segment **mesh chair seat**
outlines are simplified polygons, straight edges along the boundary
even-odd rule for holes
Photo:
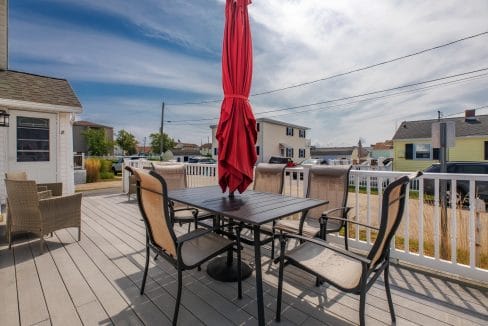
[[[320,224],[318,220],[313,218],[305,218],[303,228],[303,235],[312,238],[318,236],[320,232]],[[276,222],[275,229],[285,232],[297,234],[299,233],[299,226],[300,220],[281,220]]]
[[[209,233],[204,235],[185,242],[183,244],[181,250],[181,257],[185,265],[189,266],[193,266],[198,264],[205,260],[209,257],[222,250],[232,244],[232,241],[225,238],[214,233]],[[187,234],[199,233],[202,230],[196,230],[198,231],[193,231]]]
[[[353,289],[358,286],[361,278],[362,270],[362,264],[357,260],[345,256],[327,248],[316,245],[310,242],[307,242],[302,245],[295,248],[286,254],[286,257],[293,260],[298,264],[312,271],[340,287],[347,289]]]

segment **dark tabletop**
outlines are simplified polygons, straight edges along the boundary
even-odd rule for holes
[[[241,194],[235,194],[234,198],[229,198],[227,193],[222,192],[219,186],[210,186],[169,191],[169,199],[231,218],[250,224],[259,225],[309,209],[319,206],[327,204],[327,201],[304,198],[293,197],[270,193],[259,192],[248,190]]]

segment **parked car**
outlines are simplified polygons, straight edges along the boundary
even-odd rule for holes
[[[301,166],[310,165],[319,165],[328,164],[326,160],[318,159],[310,158],[312,159],[307,159],[298,164]]]
[[[126,157],[121,157],[112,163],[112,173],[113,171],[114,175],[117,175],[117,173],[122,173],[122,168],[124,160],[128,158]],[[145,157],[139,156],[132,156],[128,157],[131,160],[137,160]]]
[[[216,160],[212,158],[200,156],[194,156],[196,157],[191,157],[188,159],[188,163],[193,163],[210,164],[215,164],[216,162]]]
[[[447,173],[470,174],[486,174],[488,177],[488,162],[447,162]],[[466,204],[469,199],[469,181],[465,180],[458,180],[456,183],[458,202]],[[488,181],[476,181],[475,186],[475,196],[488,202]],[[424,184],[424,192],[431,195],[434,194],[435,188],[433,179],[425,179]],[[425,169],[424,172],[431,173],[440,173],[440,164],[436,163]],[[450,180],[447,183],[447,190],[450,191]]]
[[[291,160],[290,159],[286,157],[272,156],[271,156],[268,163],[273,164],[289,164],[287,163]]]

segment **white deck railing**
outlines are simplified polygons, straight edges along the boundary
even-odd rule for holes
[[[410,185],[403,220],[391,245],[391,257],[427,268],[488,283],[488,214],[484,211],[486,203],[476,198],[476,182],[482,181],[488,182],[488,175],[427,173]],[[352,208],[349,218],[370,225],[378,225],[381,212],[381,202],[384,189],[391,182],[409,172],[400,172],[352,170],[350,176],[350,189],[347,205]],[[448,180],[454,190],[458,181],[468,181],[469,187],[467,204],[449,205],[444,219],[448,224],[441,225],[443,215],[439,197],[440,180]],[[186,164],[189,188],[217,184],[217,166],[213,164]],[[297,167],[285,169],[284,193],[293,196],[304,196],[306,191],[308,175],[307,169]],[[376,234],[369,229],[356,226],[350,229],[349,242],[351,247],[367,251],[372,245]],[[424,184],[427,179],[433,186],[433,195],[424,193]],[[341,235],[327,237],[331,241],[344,242]],[[456,192],[451,192],[450,202],[456,203]],[[131,165],[148,166],[148,162],[134,163],[132,160]]]

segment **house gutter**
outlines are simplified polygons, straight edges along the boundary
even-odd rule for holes
[[[19,100],[5,99],[0,98],[0,106],[5,106],[11,109],[19,109],[33,111],[46,112],[55,112],[62,113],[60,112],[75,113],[82,113],[83,110],[82,107],[70,106],[57,105],[53,104],[41,103],[26,101]]]

